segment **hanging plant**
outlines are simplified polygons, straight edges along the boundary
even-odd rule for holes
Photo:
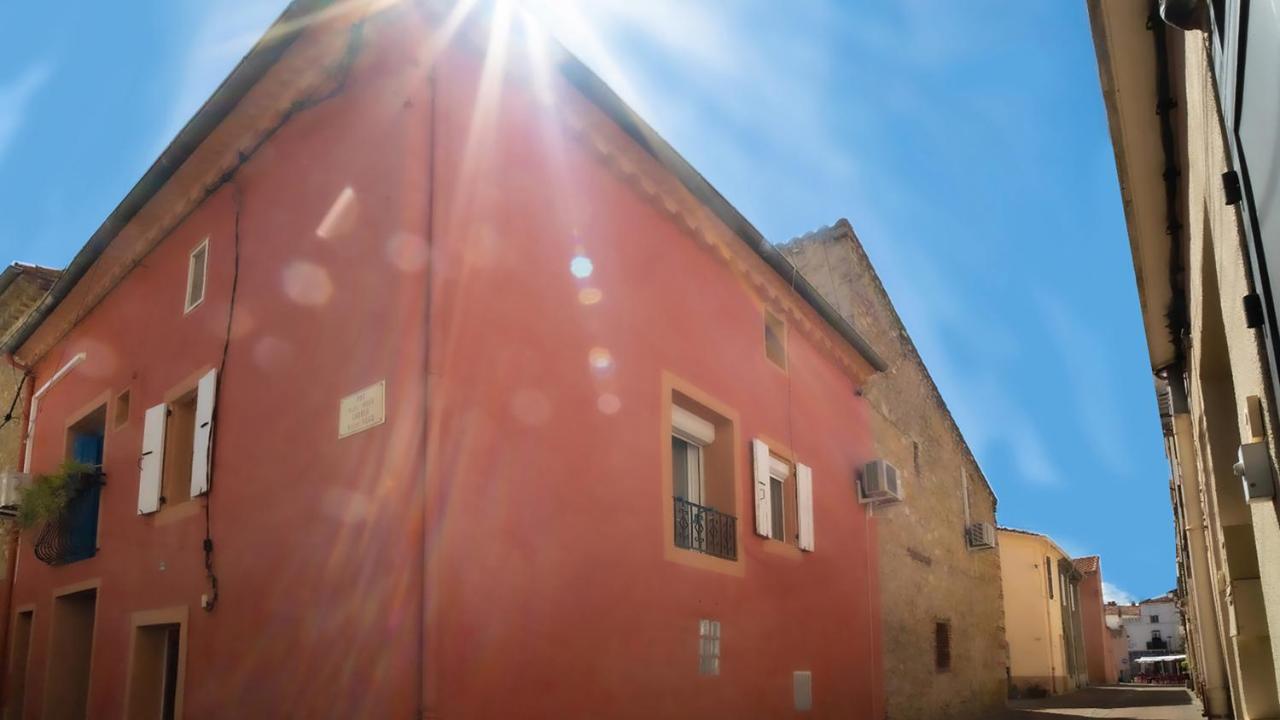
[[[31,483],[19,489],[19,505],[15,520],[18,527],[25,530],[54,519],[61,515],[69,502],[80,489],[79,483],[75,482],[80,476],[96,472],[96,467],[89,464],[70,460],[63,463],[56,472],[35,476]]]

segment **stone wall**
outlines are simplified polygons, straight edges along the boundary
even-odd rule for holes
[[[841,219],[835,226],[811,233],[779,247],[800,271],[881,354],[890,368],[870,379],[862,389],[872,411],[873,432],[880,456],[900,469],[906,502],[876,509],[882,601],[887,716],[892,720],[954,720],[991,717],[992,710],[1003,706],[1007,681],[1007,651],[1004,640],[1000,561],[997,549],[969,550],[965,535],[965,493],[967,488],[970,522],[995,523],[996,499],[953,420],[869,260],[847,221]],[[935,623],[950,623],[951,668],[941,672],[935,665]]]
[[[0,287],[0,337],[6,336],[11,330],[36,304],[45,294],[58,275],[58,271],[27,265],[13,264],[4,271],[4,275],[14,278]],[[22,377],[22,372],[6,362],[0,362],[0,424],[12,405],[12,418],[0,428],[0,472],[17,469],[20,459],[24,405],[20,397],[15,403]]]

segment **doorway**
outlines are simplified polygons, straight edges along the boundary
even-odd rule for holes
[[[44,702],[45,706],[44,719],[49,720],[81,720],[86,714],[96,613],[97,587],[54,597],[52,616],[52,626]]]

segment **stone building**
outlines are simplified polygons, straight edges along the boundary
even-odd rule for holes
[[[4,337],[44,296],[59,274],[57,270],[21,263],[14,263],[0,272],[0,338]],[[23,371],[6,363],[0,366],[0,472],[17,469],[20,452],[24,404],[20,394],[24,384]]]
[[[1280,31],[1275,4],[1232,0],[1162,3],[1168,17],[1161,17],[1155,4],[1110,0],[1087,0],[1111,133],[1149,353],[1171,469],[1170,490],[1176,529],[1179,581],[1177,598],[1186,616],[1188,661],[1207,715],[1214,718],[1271,718],[1280,716],[1280,669],[1270,627],[1280,628],[1280,529],[1275,494],[1277,403],[1277,329],[1274,279],[1280,268],[1280,197],[1277,111],[1280,89],[1274,78]],[[1240,460],[1244,483],[1233,467]]]
[[[1006,693],[1007,650],[1004,641],[998,550],[970,542],[970,528],[979,523],[994,527],[996,499],[952,417],[850,224],[841,218],[836,224],[801,237],[779,247],[808,281],[834,305],[883,356],[889,369],[870,378],[861,389],[871,411],[871,426],[878,454],[897,467],[903,479],[905,501],[876,511],[884,645],[883,654],[887,717],[893,720],[941,720],[989,717],[992,708],[1001,707]]]

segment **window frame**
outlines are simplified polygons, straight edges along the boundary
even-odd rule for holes
[[[784,372],[788,372],[789,364],[789,356],[787,322],[784,317],[766,308],[764,312],[763,332],[764,348],[766,359],[776,368]]]
[[[207,286],[209,259],[209,237],[205,237],[202,241],[195,246],[188,254],[188,263],[186,287],[184,297],[184,315],[188,314],[201,305],[207,295]],[[200,296],[193,301],[192,297],[195,275],[195,260],[197,255],[203,251],[203,261],[200,268]]]
[[[746,557],[743,536],[744,508],[751,498],[742,482],[741,417],[737,410],[696,385],[668,370],[663,370],[658,398],[662,408],[659,440],[660,444],[661,481],[654,490],[660,494],[664,521],[659,529],[663,559],[686,567],[737,577],[745,576]],[[682,415],[681,411],[693,413],[698,417],[711,422],[715,432],[715,440],[704,448],[703,476],[709,509],[733,519],[732,544],[736,557],[731,558],[689,549],[677,544],[676,520],[677,512],[673,472],[672,447],[673,429],[679,425],[672,417]]]
[[[699,623],[699,675],[715,677],[720,675],[721,642],[721,624],[719,620],[701,619]]]
[[[705,483],[705,454],[702,445],[689,439],[673,430],[672,435],[673,442],[679,442],[687,446],[685,468],[685,481],[686,491],[683,496],[674,488],[675,476],[675,463],[674,456],[672,465],[673,479],[673,496],[695,505],[705,507],[706,488]],[[673,455],[675,449],[673,443]]]
[[[786,499],[789,486],[794,488],[794,483],[787,482],[795,474],[791,463],[771,453],[769,470],[770,484],[770,508],[772,525],[768,539],[788,543],[787,535],[788,525],[786,514],[789,506]],[[778,491],[774,496],[775,483]],[[773,504],[776,499],[777,505]]]

